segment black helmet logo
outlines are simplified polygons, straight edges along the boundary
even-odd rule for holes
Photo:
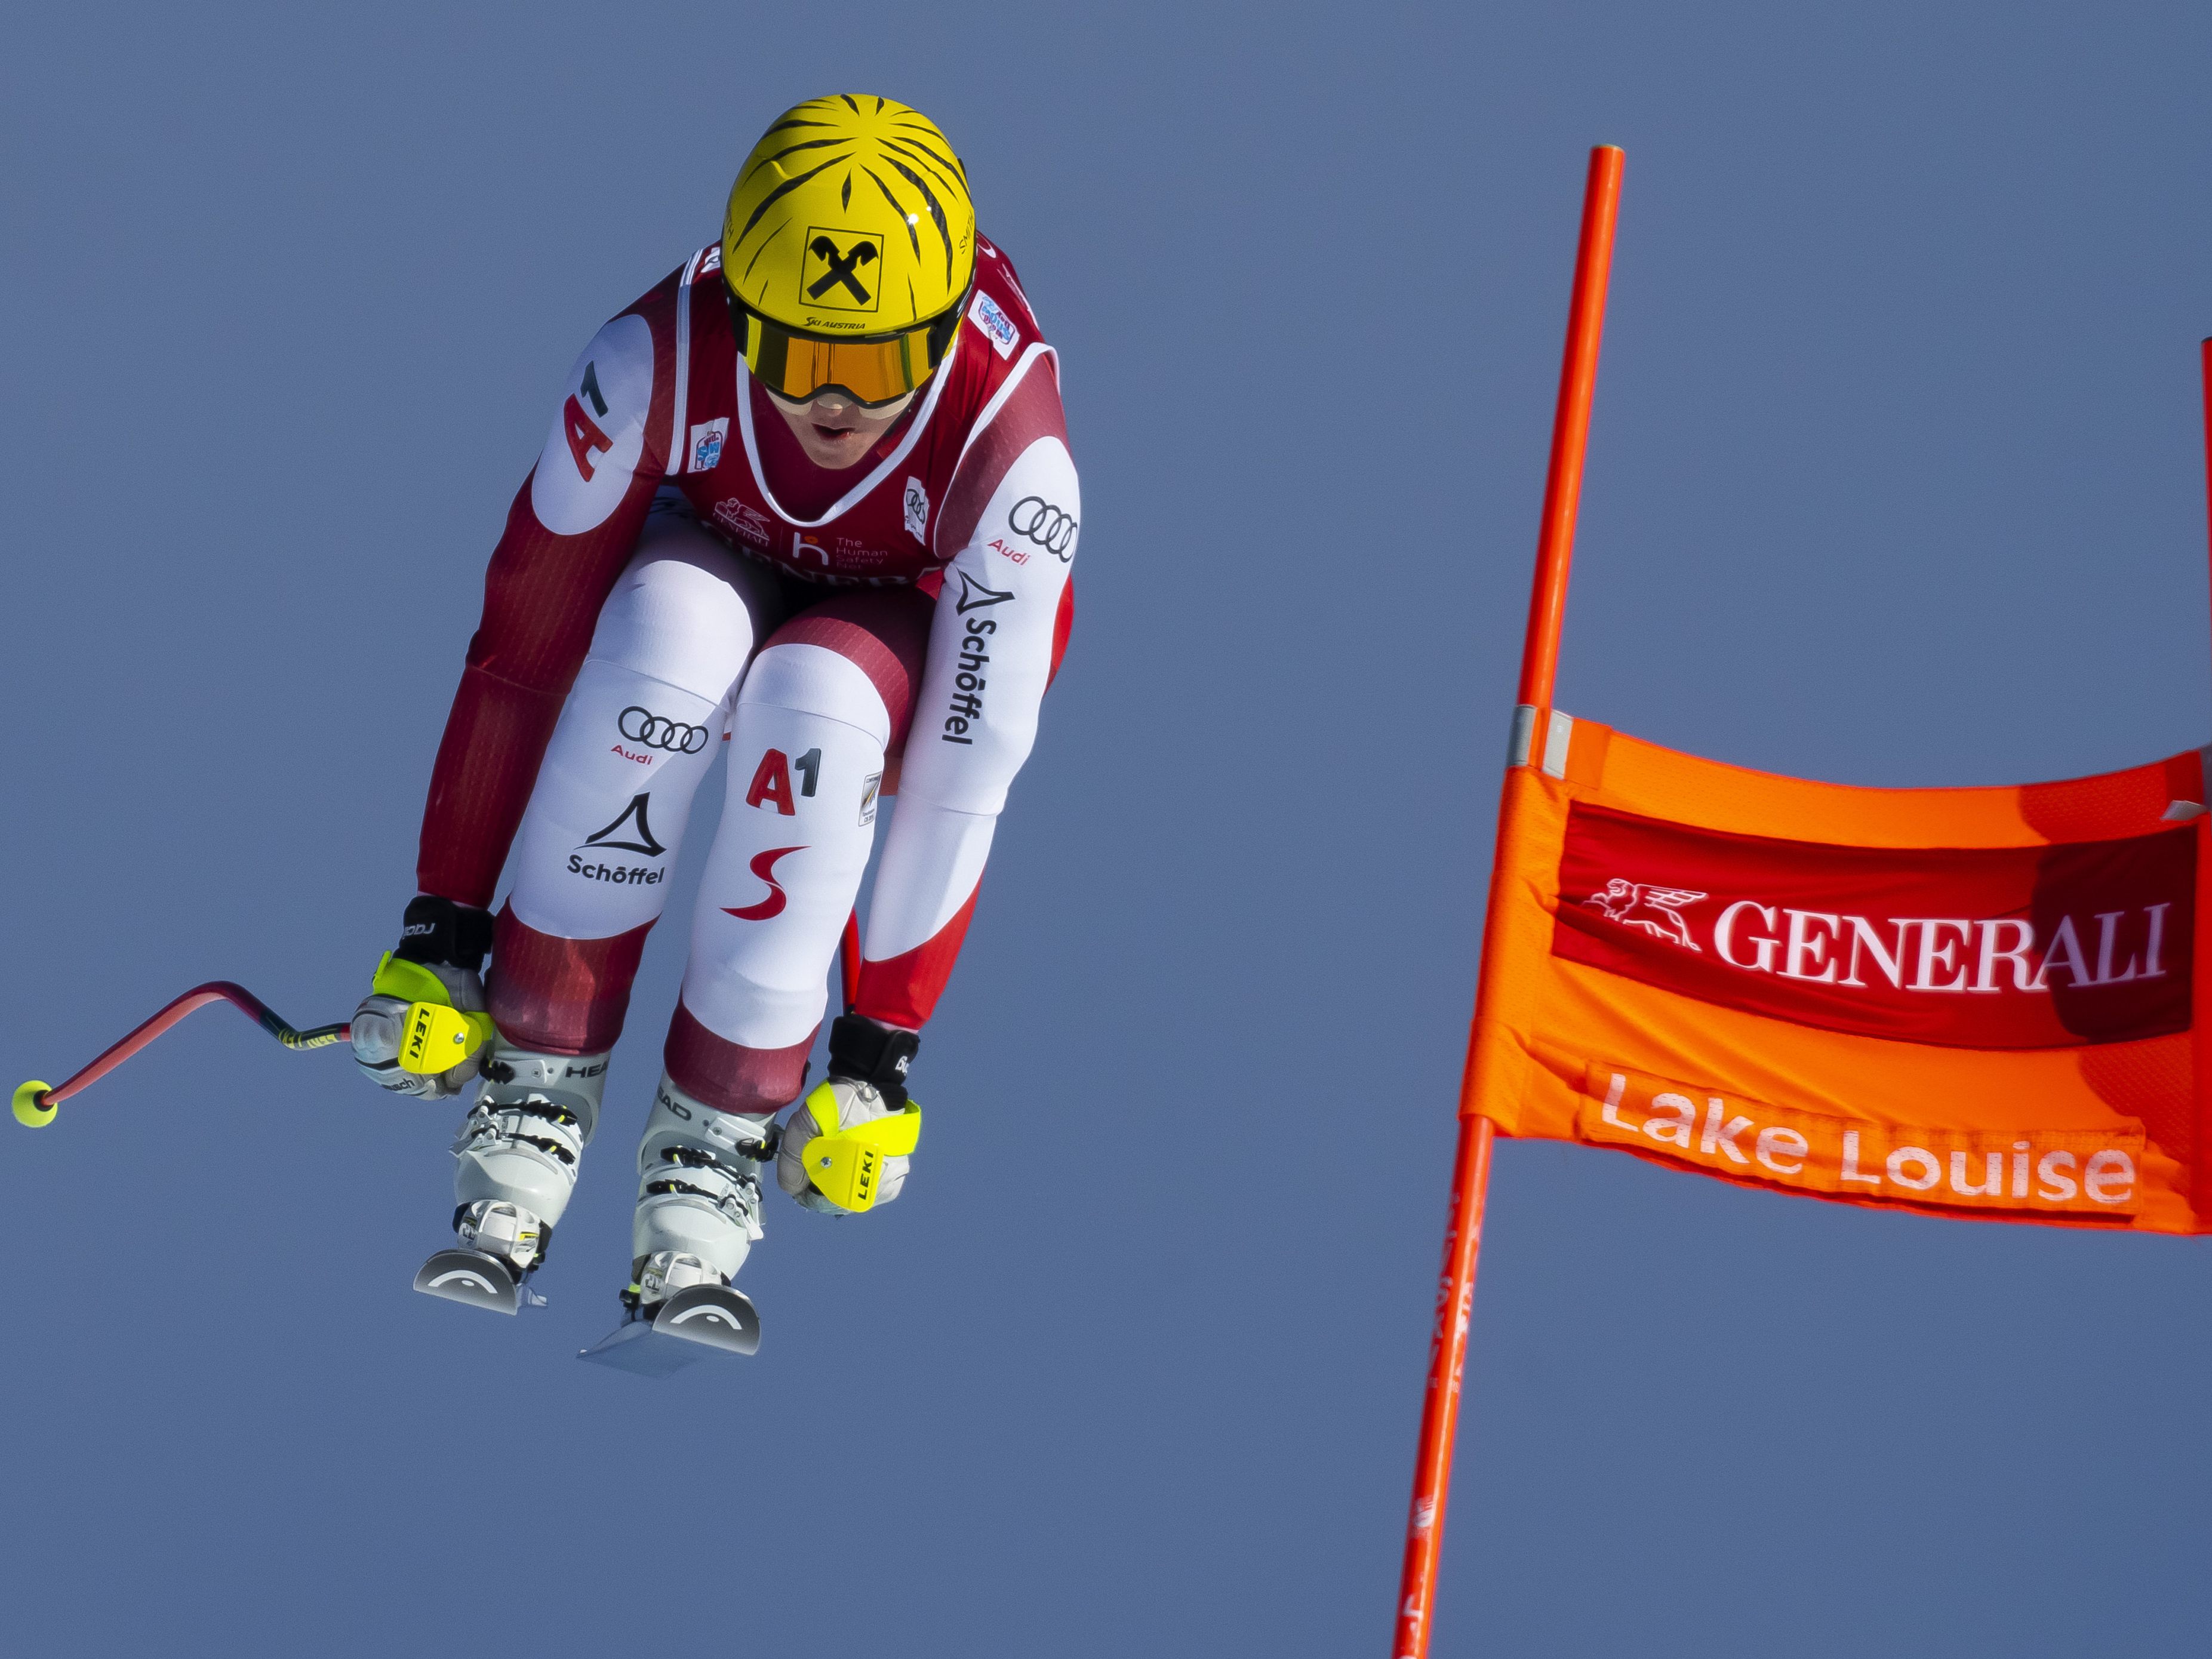
[[[880,262],[880,243],[872,234],[817,228],[809,233],[801,281],[805,300],[815,305],[835,309],[873,311],[877,304],[876,276],[870,268]]]

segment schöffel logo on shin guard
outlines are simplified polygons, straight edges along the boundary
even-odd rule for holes
[[[649,792],[641,792],[615,820],[592,834],[567,861],[568,872],[592,879],[624,884],[658,884],[666,878],[667,870],[627,866],[586,863],[580,854],[585,850],[630,852],[657,860],[668,851],[653,836],[647,818]]]
[[[1820,1029],[1956,1048],[2030,1049],[2132,1041],[2185,1031],[2191,1025],[2197,835],[2179,828],[2121,839],[2000,848],[1882,848],[1778,840],[1690,828],[1577,802],[1571,809],[1560,866],[1552,955],[1711,1003]]]
[[[633,851],[649,857],[661,857],[667,850],[652,833],[648,821],[649,791],[635,795],[627,807],[611,823],[588,836],[583,846],[599,848]],[[617,833],[629,830],[632,838],[618,839]]]

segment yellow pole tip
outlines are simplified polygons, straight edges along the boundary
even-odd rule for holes
[[[26,1127],[39,1127],[52,1123],[58,1112],[58,1105],[42,1104],[40,1097],[51,1091],[52,1085],[43,1081],[31,1080],[24,1083],[15,1091],[12,1103],[15,1117]]]

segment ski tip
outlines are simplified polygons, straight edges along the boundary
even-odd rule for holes
[[[28,1127],[46,1127],[52,1121],[58,1112],[58,1105],[46,1101],[43,1097],[52,1092],[52,1085],[34,1079],[24,1082],[15,1090],[13,1098],[13,1111],[17,1121]]]
[[[656,1334],[650,1322],[633,1319],[623,1323],[595,1346],[578,1352],[581,1360],[641,1376],[661,1378],[710,1358],[710,1350],[703,1346]]]
[[[521,1304],[521,1291],[507,1267],[493,1257],[474,1251],[454,1249],[438,1252],[427,1261],[414,1279],[413,1288],[420,1292],[507,1315],[516,1315]]]

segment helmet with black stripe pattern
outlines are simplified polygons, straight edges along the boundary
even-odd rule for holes
[[[888,401],[926,380],[948,347],[975,274],[975,219],[963,167],[936,125],[906,104],[874,95],[840,94],[803,102],[776,118],[747,158],[731,191],[721,243],[721,265],[749,368],[773,390],[799,398],[826,385],[839,385],[865,403]]]

